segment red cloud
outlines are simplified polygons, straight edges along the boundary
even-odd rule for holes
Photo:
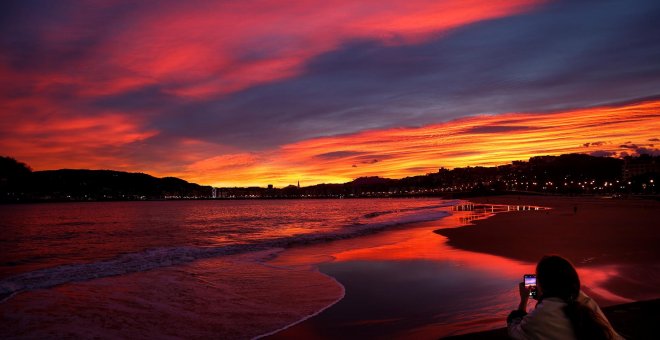
[[[108,113],[92,104],[98,99],[149,86],[193,100],[199,97],[218,96],[298,75],[310,59],[337,48],[344,43],[361,39],[377,40],[385,44],[415,44],[461,26],[531,10],[540,0],[489,1],[485,0],[451,0],[447,1],[399,0],[391,2],[334,0],[321,2],[289,1],[284,5],[277,1],[188,1],[152,3],[109,1],[73,6],[55,21],[34,22],[29,31],[29,42],[38,47],[22,67],[21,53],[0,60],[0,138],[2,152],[28,162],[36,169],[67,167],[110,168],[147,171],[159,174],[176,173],[195,159],[206,159],[229,150],[225,147],[202,142],[171,140],[168,145],[146,151],[141,145],[161,133],[145,123],[144,117],[156,117],[163,112],[112,111]],[[152,154],[167,156],[180,162],[149,163]],[[272,170],[270,176],[286,176],[284,172]],[[208,162],[189,167],[209,168]],[[142,7],[129,10],[120,10],[126,6]],[[331,175],[328,180],[338,179],[337,175]]]
[[[387,44],[410,44],[419,42],[451,29],[476,22],[511,15],[530,9],[541,0],[510,0],[506,1],[464,0],[432,1],[424,0],[368,1],[335,0],[331,1],[288,1],[285,5],[277,1],[188,1],[160,3],[155,8],[150,4],[134,4],[147,7],[124,12],[111,20],[111,28],[99,27],[96,21],[104,20],[113,7],[112,2],[102,6],[82,8],[55,27],[34,25],[41,42],[54,55],[67,54],[72,47],[93,40],[78,59],[35,72],[24,69],[9,76],[12,81],[21,80],[39,89],[64,86],[80,95],[95,96],[116,93],[147,85],[160,84],[168,92],[184,96],[201,97],[226,94],[252,86],[288,78],[297,75],[309,59],[334,49],[343,43],[359,39],[378,40]]]

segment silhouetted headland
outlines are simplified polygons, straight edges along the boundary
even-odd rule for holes
[[[142,173],[132,173],[108,170],[77,170],[69,169],[38,171],[33,171],[26,165],[8,157],[0,157],[0,201],[9,202],[72,201],[146,200],[198,198],[210,197],[211,186],[203,186],[172,177],[158,178]]]

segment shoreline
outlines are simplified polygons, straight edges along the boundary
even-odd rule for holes
[[[316,268],[316,271],[322,275],[328,278],[335,283],[341,288],[341,293],[339,297],[332,303],[322,308],[316,312],[308,315],[294,322],[273,331],[253,337],[252,340],[256,340],[266,338],[274,335],[280,332],[284,331],[318,315],[337,304],[345,297],[346,291],[345,286],[341,284],[338,280],[333,277],[329,275],[324,273]]]
[[[241,254],[279,248],[288,249],[303,246],[354,238],[399,228],[405,228],[410,225],[436,220],[445,216],[444,210],[424,214],[413,214],[389,221],[372,222],[356,225],[344,225],[336,230],[331,231],[313,232],[266,240],[259,243],[245,243],[220,245],[213,247],[197,248],[188,246],[158,247],[148,248],[140,251],[121,253],[85,262],[79,262],[39,267],[26,271],[17,271],[10,274],[0,271],[0,292],[2,300],[6,298],[3,283],[18,280],[19,285],[26,275],[31,276],[36,273],[46,277],[67,268],[77,273],[80,268],[100,265],[105,267],[93,272],[92,277],[95,278],[125,274],[129,272],[139,272],[145,270],[144,264],[151,269],[171,266],[173,264],[183,264],[203,259],[227,255]],[[443,200],[441,205],[433,207],[435,210],[458,204],[461,200]],[[68,282],[69,276],[63,281],[56,284],[46,285],[41,281],[40,289]],[[144,257],[135,258],[135,255],[150,255],[146,264],[139,263]],[[127,270],[123,270],[127,263],[134,264]],[[87,279],[83,278],[71,281],[83,281]],[[111,274],[105,274],[109,270]]]
[[[294,265],[311,266],[316,270],[332,277],[338,282],[346,287],[346,300],[339,301],[333,308],[327,308],[325,313],[320,313],[317,317],[304,320],[266,337],[270,339],[283,339],[292,337],[312,337],[325,336],[325,332],[309,331],[309,325],[318,323],[318,318],[325,319],[327,314],[337,314],[336,309],[347,311],[345,304],[349,300],[356,300],[355,284],[345,282],[346,278],[356,277],[369,277],[365,273],[369,269],[359,270],[350,269],[346,273],[343,263],[358,263],[362,262],[373,263],[379,268],[386,264],[388,256],[399,256],[396,249],[388,249],[400,243],[424,241],[430,237],[434,243],[428,245],[426,249],[412,245],[418,254],[409,259],[403,258],[403,261],[420,264],[424,267],[427,261],[427,256],[433,257],[431,263],[447,256],[447,252],[454,253],[454,249],[444,249],[436,254],[429,254],[436,251],[435,245],[440,246],[445,243],[442,237],[435,237],[433,232],[440,225],[449,228],[456,228],[476,219],[486,219],[499,212],[489,208],[482,211],[465,210],[467,206],[471,206],[467,201],[461,200],[457,205],[451,208],[451,214],[438,220],[412,223],[397,226],[372,235],[366,235],[348,240],[340,240],[322,244],[298,247],[289,249],[279,254],[273,262],[278,266],[287,266]],[[377,321],[366,321],[353,323],[359,328],[363,325],[369,328],[371,323],[389,322],[389,320]],[[423,338],[435,338],[428,330],[418,330]],[[372,249],[378,249],[383,247],[381,255],[369,253]],[[472,266],[478,263],[481,259],[467,259]],[[418,323],[415,327],[424,327],[426,323]],[[500,212],[505,211],[507,205],[502,205]],[[361,306],[368,305],[363,303],[356,303]],[[523,264],[515,264],[519,266],[528,267]],[[358,284],[359,288],[367,285]],[[506,284],[505,291],[510,287]],[[347,304],[354,305],[354,301]],[[415,309],[408,308],[408,312]],[[398,268],[393,270],[398,273]],[[369,337],[369,333],[363,335]],[[488,329],[493,327],[484,326]]]
[[[511,222],[507,216],[494,216],[454,230],[436,230],[435,232],[448,238],[448,244],[461,249],[503,256],[532,262],[535,256],[540,259],[541,253],[552,253],[567,254],[575,264],[587,267],[609,262],[615,258],[622,262],[632,263],[642,267],[651,267],[657,274],[660,261],[659,254],[654,249],[653,244],[658,244],[658,233],[653,231],[654,223],[651,215],[660,213],[660,205],[657,201],[638,198],[619,200],[591,197],[565,197],[562,201],[551,200],[546,197],[523,196],[525,201],[548,206],[552,209],[543,216],[527,216],[516,224]],[[660,301],[658,287],[660,283],[658,276],[651,274],[652,283],[647,282],[647,288],[656,291],[656,298],[642,299],[629,303],[610,305],[602,308],[607,317],[620,334],[627,338],[651,338],[658,330],[652,326],[659,318]],[[599,224],[596,246],[585,247],[586,249],[578,250],[574,248],[579,238],[593,235],[592,231],[585,228],[574,230],[568,243],[562,245],[547,241],[553,235],[534,233],[521,233],[520,224],[524,222],[548,228],[552,222],[562,219],[578,219],[574,224],[587,225],[591,222]],[[472,339],[508,339],[506,327],[490,331],[479,332],[447,337],[447,339],[467,340]],[[491,202],[511,203],[521,200],[520,196],[503,196],[499,197],[476,197],[468,200],[480,204],[487,204]],[[496,246],[501,239],[498,235],[508,235],[512,233],[521,238],[520,242],[502,249]],[[633,287],[623,280],[613,280],[607,286],[632,293],[637,287]],[[616,211],[616,205],[635,212],[628,211],[624,216],[630,223],[623,223],[620,213]],[[532,238],[541,244],[535,250],[526,246],[532,242]],[[603,239],[602,236],[619,244],[619,248]],[[491,243],[478,242],[487,238]],[[626,227],[626,232],[621,232],[622,225]],[[598,216],[593,214],[597,208]],[[603,209],[603,202],[608,209]]]
[[[509,214],[499,214],[486,220],[480,220],[460,228],[440,230],[435,232],[448,238],[448,244],[459,249],[501,256],[523,261],[536,262],[545,254],[556,253],[568,258],[576,264],[587,265],[613,262],[611,261],[651,264],[660,264],[660,253],[654,251],[655,245],[660,244],[660,234],[656,230],[656,216],[660,210],[660,202],[651,200],[635,199],[614,199],[587,197],[508,196],[476,197],[468,201],[480,204],[515,204],[523,201],[528,204],[548,207],[552,209],[528,214],[523,217]]]
[[[573,207],[574,200],[584,200],[584,198],[552,197],[544,197],[540,200],[531,196],[525,196],[524,198],[507,196],[492,196],[480,198],[467,199],[468,203],[472,202],[478,205],[482,204],[489,205],[510,203],[551,207],[554,210],[525,211],[525,213],[505,214],[496,213],[476,219],[465,217],[461,223],[449,228],[432,228],[433,222],[414,223],[397,228],[385,230],[381,233],[359,237],[348,242],[352,244],[342,246],[338,245],[347,240],[332,242],[328,245],[313,245],[307,248],[307,252],[315,252],[317,257],[321,254],[334,254],[334,256],[326,257],[324,261],[310,260],[316,264],[311,264],[309,258],[305,259],[310,254],[305,254],[305,247],[290,249],[279,255],[289,259],[275,259],[285,263],[294,259],[300,264],[314,265],[320,271],[332,277],[341,284],[345,286],[346,292],[345,300],[340,301],[318,313],[316,317],[311,317],[287,327],[281,332],[277,331],[265,337],[277,339],[284,339],[290,337],[313,337],[326,335],[330,324],[339,322],[342,318],[336,310],[351,311],[345,306],[349,304],[359,308],[362,303],[358,303],[354,295],[356,287],[354,283],[346,284],[345,280],[352,280],[351,277],[364,277],[372,274],[366,273],[369,267],[349,267],[364,261],[372,266],[382,266],[393,261],[399,261],[403,259],[394,259],[397,255],[383,255],[375,250],[381,248],[395,248],[400,241],[396,239],[396,235],[405,239],[404,234],[415,235],[420,230],[424,230],[430,233],[425,235],[416,235],[419,240],[425,239],[438,244],[445,243],[453,252],[473,254],[478,257],[484,257],[491,261],[501,261],[506,264],[511,262],[515,266],[530,269],[526,270],[518,269],[521,273],[532,269],[538,259],[528,255],[523,258],[510,257],[492,252],[482,251],[476,251],[472,249],[465,249],[455,245],[451,237],[445,238],[445,233],[452,234],[463,229],[472,231],[475,226],[487,224],[494,220],[501,225],[502,216],[508,216],[505,220],[510,223],[509,218],[517,219],[519,224],[530,218],[530,216],[543,217],[551,212],[565,218],[567,206]],[[628,289],[622,289],[622,284],[614,282],[609,285],[616,293],[610,294],[606,281],[604,286],[599,286],[603,281],[598,272],[602,265],[611,265],[611,257],[604,257],[605,260],[593,260],[578,264],[586,267],[580,270],[581,276],[585,275],[588,279],[587,282],[591,285],[595,285],[596,291],[588,291],[591,296],[599,299],[599,304],[605,308],[616,308],[604,306],[626,306],[621,302],[630,301],[642,302],[648,300],[654,301],[652,296],[633,296],[633,299],[622,299],[619,294],[626,297]],[[441,334],[442,325],[433,324],[430,322],[413,329],[415,335],[424,338],[438,338]],[[384,320],[365,320],[363,327],[356,322],[346,327],[370,328],[369,323],[381,323],[380,328],[387,327],[398,321],[394,320],[382,319]],[[458,334],[485,334],[483,333],[473,333],[474,327],[488,327],[497,331],[497,327],[470,325],[469,320],[463,323],[463,330],[457,329],[451,332],[458,332]],[[507,301],[506,307],[502,306],[498,310],[503,309],[507,313],[512,309],[515,301]],[[541,202],[547,199],[564,202],[560,204],[547,204],[553,202]],[[400,333],[393,333],[401,335],[405,329],[394,327]],[[656,289],[653,293],[656,300],[660,293]],[[424,255],[413,261],[424,261]],[[406,272],[407,269],[398,269],[390,274],[400,271]],[[355,333],[334,333],[343,335],[348,334],[356,335]],[[627,209],[629,203],[624,203],[624,209]],[[357,288],[365,284],[357,282]],[[633,205],[638,205],[639,201],[634,200]],[[372,336],[379,333],[364,333]],[[440,220],[450,220],[449,216]],[[434,240],[433,235],[441,236]],[[600,206],[601,201],[597,201],[596,205]],[[584,214],[585,209],[578,209]],[[642,201],[642,205],[650,201]],[[430,260],[438,260],[432,256]],[[419,248],[412,251],[420,252]],[[475,264],[470,262],[470,267]],[[651,210],[656,211],[655,206]],[[378,244],[379,240],[384,244]],[[606,280],[612,281],[612,277]],[[634,284],[640,284],[637,280]],[[393,240],[386,240],[393,237]],[[459,261],[463,260],[459,256]],[[630,287],[630,282],[626,283]],[[384,295],[380,297],[385,299]]]

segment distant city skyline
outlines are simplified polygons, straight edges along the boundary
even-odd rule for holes
[[[6,2],[0,5],[0,50],[0,154],[28,163],[35,170],[67,168],[108,169],[179,177],[192,182],[219,187],[343,183],[362,176],[404,177],[437,171],[439,167],[492,166],[540,155],[556,155],[574,152],[605,156],[660,154],[660,25],[656,19],[660,9],[658,1],[604,1],[590,2],[529,0],[487,1],[346,1],[302,2],[242,1],[159,1],[157,5],[114,0],[105,2],[45,1]]]

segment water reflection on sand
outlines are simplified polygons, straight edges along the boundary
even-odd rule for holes
[[[401,337],[430,338],[502,327],[507,314],[517,305],[517,284],[525,273],[533,273],[535,264],[487,254],[465,251],[447,245],[447,238],[432,232],[437,229],[458,227],[500,212],[519,212],[543,210],[548,208],[525,205],[490,205],[466,203],[447,208],[453,214],[438,221],[420,224],[415,227],[393,230],[379,234],[286,251],[270,263],[279,266],[309,266],[318,265],[321,271],[335,278],[346,287],[346,295],[343,300],[319,315],[276,336],[280,337],[321,334],[332,337]],[[630,302],[636,298],[606,287],[606,283],[622,275],[623,271],[631,269],[618,264],[590,267],[582,266],[578,268],[586,292],[603,305]]]

